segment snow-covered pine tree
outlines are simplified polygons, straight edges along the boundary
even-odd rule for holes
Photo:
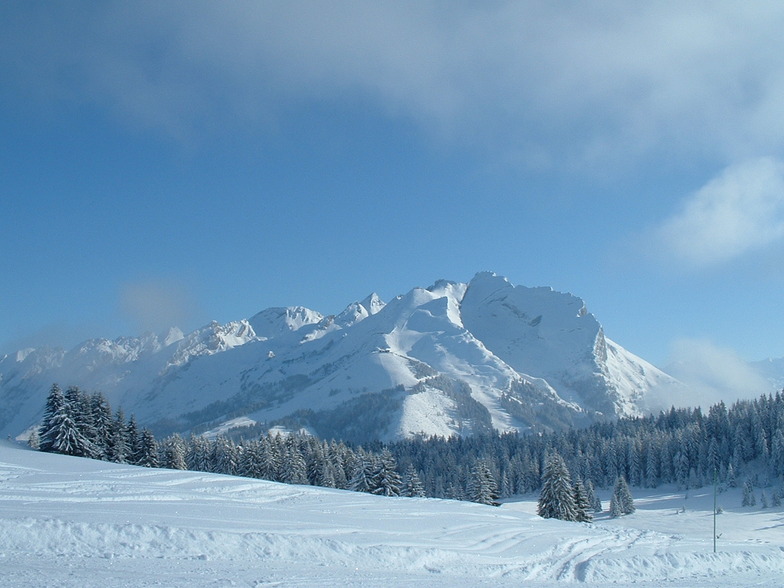
[[[684,452],[678,451],[673,458],[673,470],[679,489],[688,488],[688,484],[689,466],[688,457]]]
[[[614,494],[611,497],[609,507],[609,516],[612,518],[616,518],[622,516],[622,513],[619,502]]]
[[[577,522],[592,522],[593,520],[592,509],[593,511],[593,505],[585,486],[580,478],[578,478],[575,483],[573,488],[575,505],[577,513]]]
[[[325,486],[324,482],[327,475],[327,461],[324,454],[323,447],[317,439],[314,438],[309,440],[307,445],[308,449],[306,460],[307,479],[310,484],[316,486]]]
[[[46,452],[52,451],[52,445],[54,441],[52,423],[55,416],[64,411],[65,401],[63,393],[58,385],[55,382],[51,387],[46,402],[42,422],[39,428],[39,450]]]
[[[279,481],[279,472],[281,468],[281,458],[280,447],[273,436],[267,435],[261,439],[260,443],[258,463],[256,465],[259,478],[274,481]]]
[[[158,444],[154,436],[150,430],[145,428],[141,433],[138,452],[134,459],[136,465],[147,467],[156,468],[159,466],[158,451]]]
[[[613,517],[634,513],[636,509],[634,505],[633,499],[627,483],[623,476],[618,476],[610,502],[610,516]]]
[[[383,496],[399,496],[402,483],[399,474],[396,469],[396,463],[394,458],[388,449],[384,449],[381,454],[375,461],[375,466],[372,472],[370,493]]]
[[[91,453],[91,446],[88,439],[80,432],[72,416],[69,404],[64,401],[60,410],[49,419],[45,441],[49,451],[68,455],[81,456],[89,456]]]
[[[770,465],[774,476],[780,476],[784,475],[784,433],[781,428],[777,427],[772,437],[770,456]]]
[[[737,488],[737,479],[735,474],[735,470],[732,464],[730,463],[727,468],[727,472],[726,476],[727,486],[731,488]]]
[[[545,463],[542,481],[542,487],[539,498],[537,512],[542,518],[554,518],[567,521],[575,521],[577,517],[577,511],[575,506],[570,474],[564,460],[558,453],[553,451],[548,457]]]
[[[773,491],[771,499],[771,506],[775,508],[782,506],[782,488],[780,487],[774,491]]]
[[[294,435],[290,435],[286,438],[285,447],[281,464],[280,481],[291,484],[308,484],[307,471],[307,465]]]
[[[323,464],[321,468],[321,475],[318,481],[318,485],[327,488],[337,488],[338,484],[337,480],[338,474],[338,469],[335,465],[332,459],[332,451],[328,442],[322,441],[317,443],[317,453]],[[342,475],[343,471],[342,465],[339,469]]]
[[[413,465],[409,465],[404,475],[404,481],[402,495],[409,497],[425,497],[425,490],[420,478],[416,470]]]
[[[358,492],[370,492],[373,486],[373,477],[375,466],[373,458],[365,452],[360,449],[354,461],[354,470],[348,485],[348,489]]]
[[[593,484],[591,480],[587,480],[585,484],[586,493],[588,498],[589,503],[594,513],[600,513],[602,509],[601,501],[595,491]]]
[[[201,436],[191,435],[188,440],[186,455],[187,470],[207,472],[210,471],[211,452],[212,448],[208,440]]]
[[[163,468],[183,470],[187,469],[185,458],[186,454],[186,447],[185,442],[180,435],[175,433],[175,434],[163,440],[160,451],[161,457],[160,464]]]
[[[480,460],[473,465],[467,487],[468,500],[482,504],[491,505],[495,504],[498,497],[498,485],[486,461]]]
[[[28,438],[28,445],[31,449],[38,450],[40,449],[40,439],[37,427],[33,427]]]
[[[91,417],[94,434],[93,442],[96,450],[96,458],[106,460],[109,458],[109,438],[112,426],[112,415],[111,408],[107,400],[102,393],[97,392],[91,395],[90,400]]]
[[[241,450],[237,470],[237,474],[244,477],[259,478],[258,471],[258,464],[260,460],[261,445],[259,440],[250,440],[248,441],[243,441],[241,445]]]
[[[747,479],[744,484],[743,489],[742,506],[756,506],[756,498],[754,493],[754,489],[751,480]]]
[[[109,460],[115,463],[128,463],[130,453],[130,449],[128,439],[128,432],[127,425],[125,421],[124,413],[121,408],[118,408],[113,419],[110,433],[108,439],[109,446],[108,455]]]
[[[346,473],[347,463],[351,461],[350,454],[350,450],[342,443],[338,443],[333,439],[329,444],[329,449],[325,451],[325,455],[331,464],[336,488],[346,489],[348,487],[349,479]]]
[[[94,442],[96,435],[92,420],[92,409],[89,396],[81,391],[77,386],[70,386],[66,391],[64,395],[66,406],[72,421],[79,435],[78,446],[74,448],[72,455],[84,457],[100,457],[101,451],[95,447]]]
[[[226,437],[221,435],[216,438],[212,444],[211,468],[213,472],[222,474],[233,475],[237,473],[239,458],[238,449],[236,445]]]
[[[648,450],[645,462],[645,483],[648,488],[657,488],[659,479],[658,474],[658,458],[659,452],[653,447],[649,447]]]
[[[132,413],[125,428],[125,437],[128,449],[127,458],[128,463],[137,465],[141,454],[141,438],[135,416]]]
[[[332,488],[337,488],[336,475],[336,470],[332,463],[327,460],[324,465],[323,474],[319,485],[323,487]]]

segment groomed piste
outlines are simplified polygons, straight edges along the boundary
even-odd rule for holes
[[[524,496],[496,507],[437,499],[385,498],[345,491],[289,485],[204,473],[141,468],[36,452],[5,440],[0,443],[0,583],[5,586],[113,587],[118,586],[213,586],[552,586],[566,583],[631,586],[779,586],[784,572],[784,514],[780,508],[741,507],[740,491],[733,488],[719,495],[717,553],[713,552],[713,488],[685,492],[671,487],[652,490],[633,489],[637,510],[633,515],[610,520],[606,509],[592,524],[568,523],[536,517],[536,496]]]

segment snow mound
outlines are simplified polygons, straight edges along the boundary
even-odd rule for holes
[[[599,586],[779,586],[784,568],[781,545],[781,509],[748,510],[729,506],[741,502],[738,493],[721,495],[725,511],[720,517],[721,542],[718,553],[712,553],[711,533],[712,494],[693,490],[684,505],[684,495],[662,489],[636,497],[637,513],[614,520],[600,514],[595,524],[568,523],[534,516],[535,502],[531,496],[496,507],[434,499],[386,498],[337,490],[296,486],[205,473],[148,469],[35,452],[0,441],[0,577],[6,586],[53,586],[91,588],[122,586],[221,586],[227,585],[347,586],[554,586],[565,582]]]

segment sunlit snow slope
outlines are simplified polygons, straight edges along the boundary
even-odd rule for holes
[[[546,288],[515,286],[493,273],[481,273],[468,283],[440,281],[428,288],[417,288],[384,304],[375,294],[349,305],[344,312],[330,317],[302,307],[269,308],[248,319],[222,325],[214,322],[187,335],[175,330],[160,336],[88,341],[69,351],[45,349],[26,350],[0,360],[0,433],[17,435],[39,419],[51,383],[103,392],[114,406],[135,414],[139,422],[160,434],[215,428],[232,419],[308,429],[322,436],[359,440],[400,438],[418,434],[460,435],[499,430],[555,429],[608,417],[638,414],[655,405],[657,388],[679,386],[673,379],[605,337],[601,325],[578,297]]]
[[[779,586],[784,569],[780,509],[740,509],[738,491],[719,496],[725,511],[719,518],[719,551],[712,553],[711,493],[691,490],[689,496],[661,489],[636,498],[637,513],[614,520],[601,513],[594,524],[569,523],[535,517],[533,496],[497,507],[435,499],[386,498],[337,490],[296,486],[212,474],[142,468],[36,452],[0,441],[0,585],[12,587],[110,588],[118,586],[340,586],[352,587],[425,586],[561,586],[564,582],[601,586]]]

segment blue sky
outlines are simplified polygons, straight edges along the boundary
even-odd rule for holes
[[[211,321],[243,319],[268,306],[304,305],[329,315],[374,291],[387,299],[441,278],[467,282],[477,271],[492,270],[528,287],[546,285],[582,296],[611,339],[660,366],[677,357],[758,359],[784,356],[784,262],[784,5],[778,2],[329,2],[37,2],[27,0],[0,4],[0,245],[0,352],[42,343],[72,345],[87,337],[131,335],[173,323],[190,330]]]

